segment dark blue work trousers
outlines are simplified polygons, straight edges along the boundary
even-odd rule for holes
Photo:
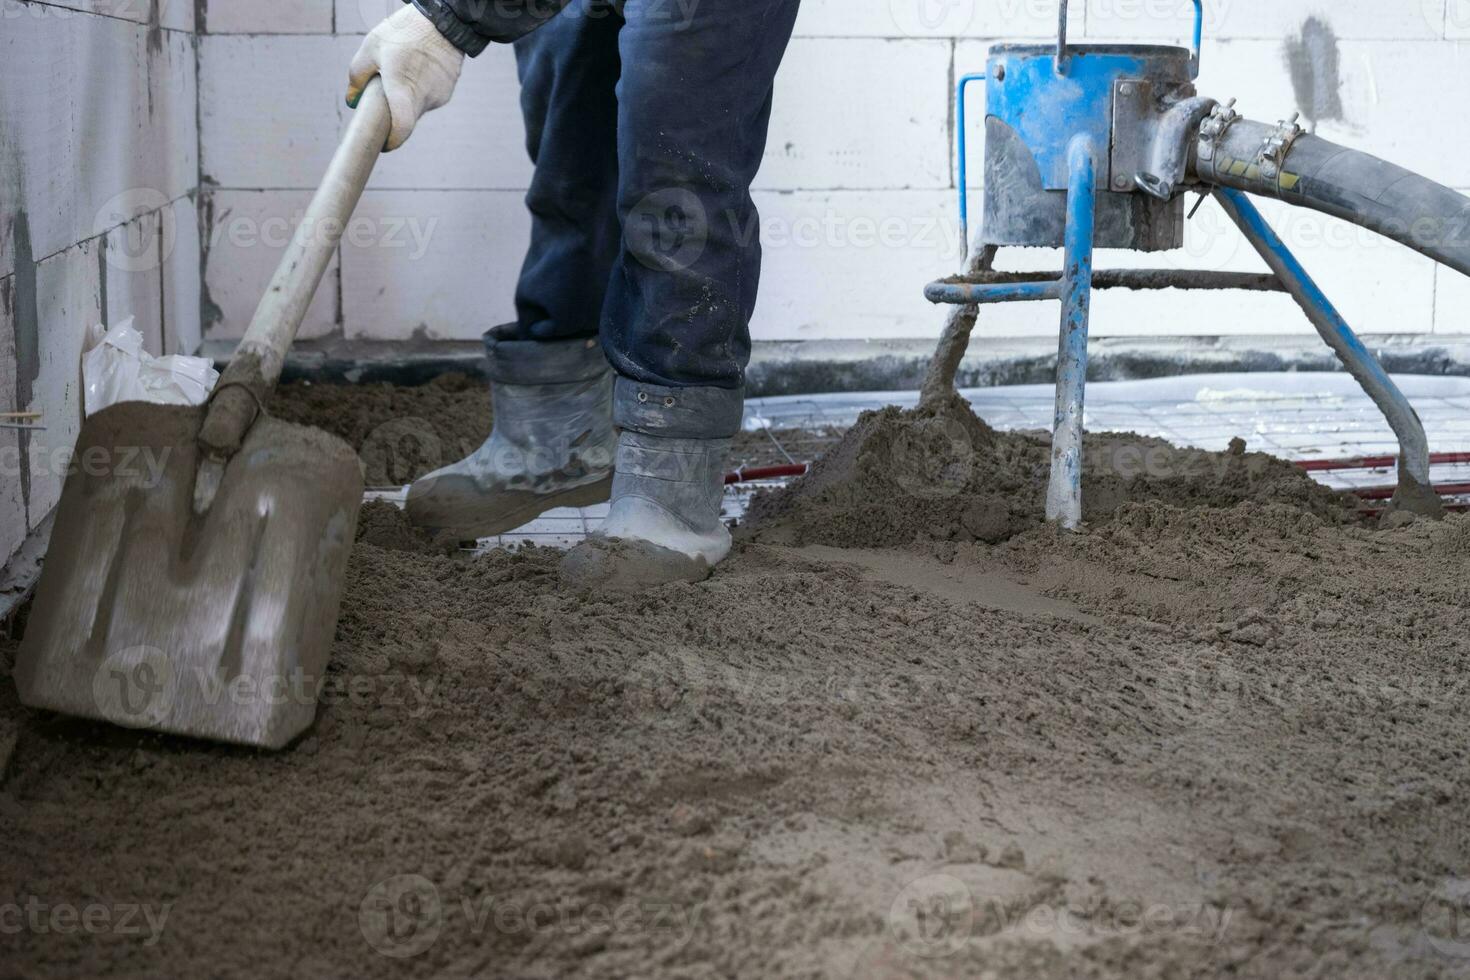
[[[665,389],[675,389],[686,405],[707,405],[712,437],[737,424],[761,262],[758,215],[748,189],[762,160],[772,103],[773,81],[792,31],[800,0],[576,0],[544,26],[515,42],[528,149],[536,170],[526,200],[533,219],[532,239],[517,286],[515,339],[548,340],[600,336],[607,357],[620,376],[617,402],[652,393],[662,404]]]

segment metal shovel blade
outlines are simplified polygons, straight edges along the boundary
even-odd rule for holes
[[[127,402],[107,408],[85,421],[62,493],[41,580],[14,671],[21,700],[30,706],[147,729],[269,748],[280,748],[311,724],[334,633],[363,487],[360,463],[349,445],[322,431],[261,416],[227,466],[217,496],[205,516],[193,514],[192,494],[199,451],[195,441],[206,409]]]

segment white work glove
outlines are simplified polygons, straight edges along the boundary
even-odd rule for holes
[[[430,20],[410,3],[381,22],[368,34],[349,67],[348,104],[355,107],[367,83],[375,76],[381,76],[391,116],[391,126],[384,152],[396,149],[408,139],[422,114],[447,104],[452,95],[462,69],[464,54],[443,36]]]

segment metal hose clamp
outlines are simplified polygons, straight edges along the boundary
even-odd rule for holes
[[[1200,125],[1197,149],[1197,160],[1201,163],[1208,163],[1211,176],[1215,174],[1215,155],[1228,130],[1241,116],[1233,109],[1237,99],[1232,98],[1225,103],[1215,105],[1209,114]]]
[[[1289,119],[1279,121],[1276,129],[1271,132],[1263,143],[1257,158],[1257,163],[1264,177],[1275,179],[1281,172],[1285,163],[1285,159],[1293,144],[1305,131],[1297,123],[1300,113],[1293,113]]]

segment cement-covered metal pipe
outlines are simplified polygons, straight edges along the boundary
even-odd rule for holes
[[[1176,194],[1179,183],[1186,177],[1192,148],[1191,140],[1204,118],[1218,105],[1214,99],[1203,97],[1191,97],[1174,104],[1159,117],[1149,152],[1149,170],[1135,175],[1135,183],[1138,188],[1164,201],[1168,201]]]
[[[1195,147],[1194,173],[1200,181],[1271,197],[1330,214],[1382,234],[1466,275],[1470,275],[1470,198],[1423,176],[1363,152],[1347,148],[1313,135],[1294,132],[1291,128],[1238,118],[1230,120],[1213,138],[1203,134]]]
[[[1075,529],[1081,522],[1082,450],[1087,349],[1092,286],[1096,199],[1096,148],[1090,136],[1083,134],[1074,137],[1068,146],[1068,221],[1065,234],[1065,254],[1059,296],[1062,301],[1050,472],[1045,502],[1046,519],[1059,521],[1064,528]]]

